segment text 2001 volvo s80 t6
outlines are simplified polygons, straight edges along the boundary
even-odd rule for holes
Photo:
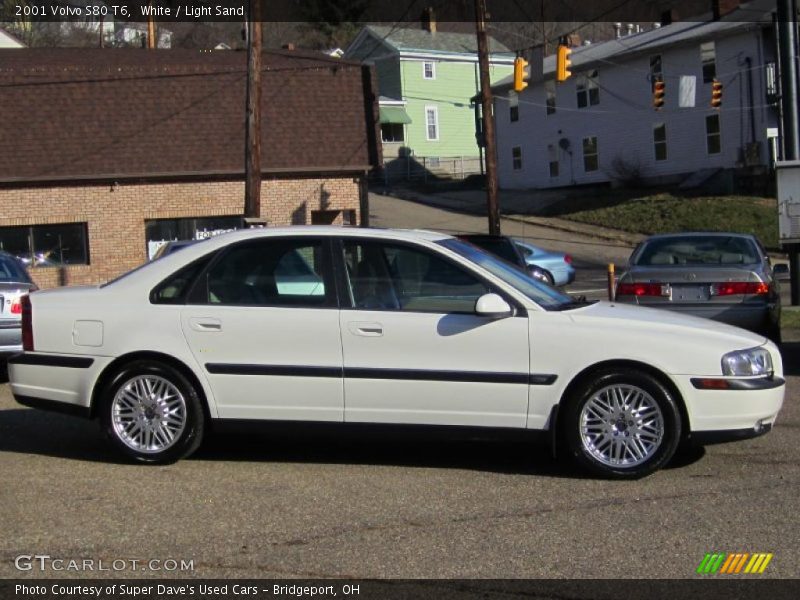
[[[208,424],[219,419],[468,427],[507,431],[541,431],[557,439],[579,463],[600,475],[622,478],[640,477],[666,464],[681,441],[707,442],[751,437],[770,431],[785,396],[781,358],[776,346],[762,336],[716,322],[636,306],[578,302],[466,242],[435,232],[296,227],[239,231],[215,238],[147,264],[104,286],[36,291],[23,306],[24,352],[9,361],[12,390],[19,403],[97,418],[120,451],[141,462],[171,462],[195,451]]]

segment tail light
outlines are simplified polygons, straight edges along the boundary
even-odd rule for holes
[[[20,299],[13,300],[10,309],[10,313],[13,314],[21,314],[22,312],[22,307]]]
[[[620,283],[617,288],[616,295],[653,296],[669,296],[669,284],[653,283]]]
[[[564,262],[568,264],[572,264],[573,260],[572,256],[568,254],[565,254],[564,257]]]
[[[21,308],[21,324],[23,351],[34,351],[34,346],[32,322],[32,305],[28,295],[23,295],[20,300]]]
[[[711,285],[711,296],[743,295],[741,294],[757,295],[765,295],[769,293],[769,284],[761,282],[728,282]]]

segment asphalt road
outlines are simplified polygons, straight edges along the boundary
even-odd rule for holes
[[[519,442],[421,440],[399,437],[363,437],[275,436],[256,432],[211,435],[194,457],[170,466],[146,467],[122,463],[93,423],[20,407],[11,398],[8,384],[0,384],[0,577],[150,577],[173,576],[256,578],[311,577],[376,578],[691,578],[706,552],[769,552],[775,555],[762,577],[800,577],[800,342],[783,345],[788,377],[788,396],[776,427],[769,435],[753,440],[681,453],[669,467],[641,481],[619,483],[591,479],[552,459],[547,448]],[[17,571],[14,557],[41,553],[62,559],[140,561],[136,568],[113,572]],[[191,571],[141,570],[141,564],[154,560],[193,561]]]

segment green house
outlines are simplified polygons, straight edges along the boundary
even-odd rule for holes
[[[347,49],[343,57],[374,65],[377,73],[384,162],[388,178],[410,178],[434,175],[456,177],[481,172],[481,150],[476,142],[475,106],[472,100],[479,91],[479,78],[476,35],[472,33],[456,33],[436,31],[435,23],[428,23],[418,29],[370,25],[362,30]],[[490,75],[493,83],[512,73],[514,56],[505,46],[490,38]]]

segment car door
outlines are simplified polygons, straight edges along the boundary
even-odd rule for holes
[[[527,318],[522,310],[514,317],[495,319],[475,315],[475,300],[494,289],[479,277],[442,254],[420,245],[390,242],[345,239],[337,256],[343,263],[341,270],[346,281],[341,321],[345,384],[345,421],[511,427],[525,427],[528,402],[529,361]]]
[[[338,306],[330,263],[329,243],[323,239],[298,236],[291,238],[264,238],[237,244],[224,251],[201,274],[190,293],[181,320],[182,330],[195,358],[205,369],[221,418],[343,421],[342,354],[339,327]]]

